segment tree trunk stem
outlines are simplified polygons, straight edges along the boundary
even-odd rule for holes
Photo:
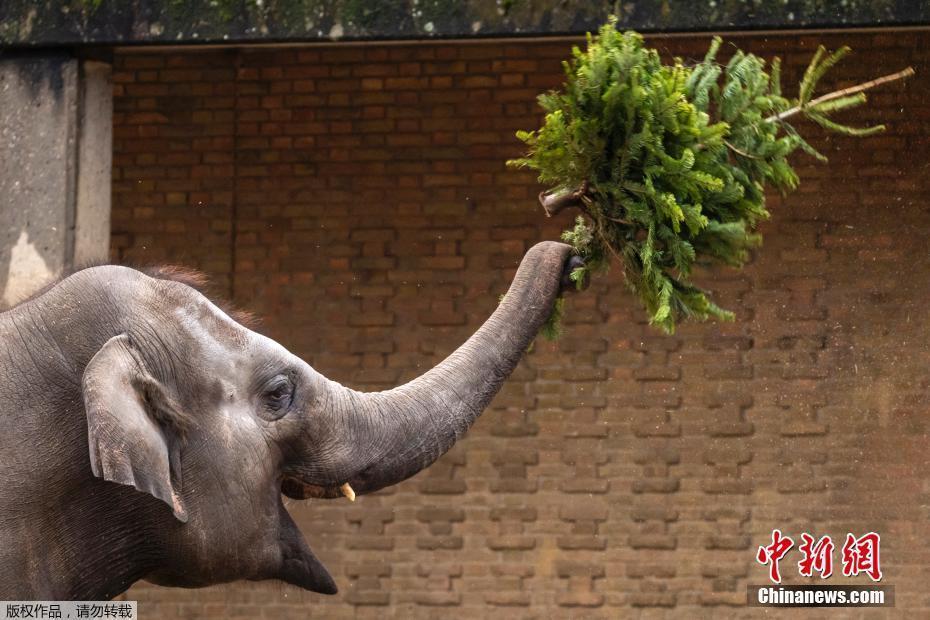
[[[765,122],[777,122],[793,116],[807,108],[842,97],[858,93],[886,83],[909,77],[915,74],[913,67],[909,67],[901,71],[874,79],[848,88],[837,90],[814,99],[804,105],[796,106],[777,114],[767,117]]]
[[[554,193],[541,192],[539,195],[539,201],[545,212],[547,217],[551,217],[568,208],[579,208],[586,211],[585,197],[587,196],[589,187],[586,180],[577,190]]]

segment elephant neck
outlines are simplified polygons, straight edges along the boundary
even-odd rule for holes
[[[140,514],[150,515],[153,511],[140,506],[141,502],[157,500],[143,496],[133,497],[134,491],[95,479],[91,484],[84,486],[85,492],[72,499],[46,519],[41,530],[45,541],[42,546],[46,573],[54,585],[54,598],[66,600],[109,600],[125,592],[132,584],[163,567],[164,561],[159,535],[164,528],[153,522],[138,519]],[[88,514],[98,515],[96,519],[87,519]]]

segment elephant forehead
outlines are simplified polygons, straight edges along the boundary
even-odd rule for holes
[[[177,324],[185,330],[188,336],[202,345],[211,349],[211,353],[226,351],[231,352],[244,350],[248,344],[251,332],[228,316],[225,312],[200,293],[187,289],[188,294],[174,307],[174,316]]]
[[[235,381],[238,375],[247,373],[250,366],[250,345],[254,334],[228,317],[222,310],[201,295],[201,299],[196,299],[177,305],[173,312],[174,322],[182,332],[182,338],[190,345],[187,354],[193,358],[189,359],[219,379],[228,378]]]
[[[228,387],[244,386],[258,369],[268,366],[282,366],[304,365],[301,361],[280,344],[239,324],[204,296],[198,294],[195,298],[177,306],[174,312],[176,322],[185,333],[187,339],[196,344],[197,351],[194,355],[201,366]]]

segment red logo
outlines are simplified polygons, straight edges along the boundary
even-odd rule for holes
[[[760,546],[758,550],[756,559],[760,564],[769,565],[770,578],[773,583],[781,583],[781,577],[779,569],[779,562],[788,552],[793,547],[794,543],[790,537],[783,537],[781,531],[777,529],[772,531],[772,543],[767,546]]]
[[[813,537],[807,533],[802,533],[801,538],[803,543],[798,547],[804,557],[798,563],[800,576],[812,577],[814,571],[819,572],[822,579],[829,578],[833,572],[833,556],[834,544],[829,536],[825,536],[815,543]]]
[[[878,533],[870,532],[857,539],[852,533],[848,534],[842,550],[843,560],[843,575],[848,577],[866,573],[873,581],[878,582],[883,578],[880,566],[880,537]]]
[[[863,573],[876,582],[882,579],[882,573],[880,565],[880,535],[874,532],[870,532],[858,538],[851,533],[847,534],[842,550],[842,574],[847,577],[853,577]],[[803,577],[813,577],[817,572],[821,579],[828,579],[833,573],[833,555],[835,545],[830,535],[818,539],[806,532],[801,534],[801,544],[797,547],[803,557],[797,562],[799,575]],[[760,564],[768,566],[770,579],[773,583],[780,584],[782,580],[779,563],[795,545],[793,539],[782,534],[778,528],[772,531],[771,544],[758,547],[756,559]]]

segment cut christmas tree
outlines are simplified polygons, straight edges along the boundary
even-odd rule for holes
[[[690,277],[695,264],[722,264],[741,268],[761,238],[755,231],[758,223],[770,216],[764,204],[767,187],[786,192],[797,187],[800,180],[787,159],[798,149],[826,161],[800,134],[790,120],[804,117],[833,132],[853,136],[868,136],[883,130],[883,125],[859,128],[833,121],[832,114],[866,103],[865,89],[913,75],[912,68],[815,98],[815,89],[822,76],[851,50],[845,47],[831,53],[820,47],[811,59],[794,99],[782,95],[779,58],[770,64],[755,55],[736,50],[725,67],[716,62],[722,39],[714,38],[703,61],[688,66],[677,57],[670,66],[634,32],[620,33],[613,18],[593,37],[589,34],[586,52],[575,48],[572,59],[564,64],[566,79],[562,90],[541,95],[539,101],[546,113],[543,125],[536,131],[517,133],[528,146],[527,156],[507,163],[537,170],[540,182],[552,188],[539,196],[547,216],[574,207],[583,212],[563,237],[585,261],[571,275],[580,284],[615,260],[622,266],[627,283],[645,307],[651,324],[671,333],[681,319],[732,319],[732,312],[718,307]]]

